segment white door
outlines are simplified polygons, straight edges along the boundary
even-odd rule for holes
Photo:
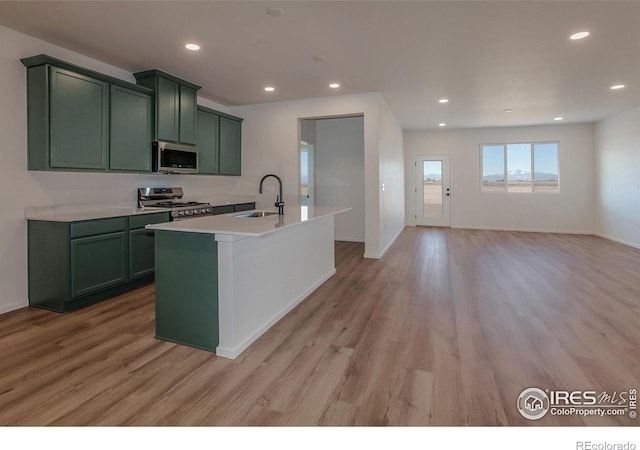
[[[418,155],[415,161],[415,215],[416,225],[451,227],[451,201],[450,164],[448,155]]]

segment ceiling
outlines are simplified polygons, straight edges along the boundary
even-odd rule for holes
[[[228,106],[286,100],[377,91],[383,95],[404,129],[435,129],[441,121],[455,128],[547,124],[560,115],[566,122],[591,122],[640,105],[640,2],[594,1],[469,1],[270,1],[41,1],[0,1],[0,24],[132,72],[158,68],[202,86],[200,95]],[[569,34],[582,30],[591,31],[590,37],[580,41],[569,41]],[[183,47],[187,42],[199,43],[202,50],[192,53]],[[626,88],[615,92],[608,88],[617,83],[626,84]],[[267,14],[269,7],[280,8],[281,15]],[[329,82],[340,82],[340,89],[329,89]],[[263,88],[270,84],[277,89],[269,94]],[[449,98],[447,105],[438,103],[439,98]]]

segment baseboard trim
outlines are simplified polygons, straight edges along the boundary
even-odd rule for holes
[[[403,226],[397,233],[383,250],[379,253],[366,253],[365,251],[364,258],[373,259],[381,259],[397,239],[403,231],[406,226]]]
[[[457,225],[450,228],[455,229],[468,229],[475,230],[498,231],[528,232],[537,233],[564,234],[591,235],[597,235],[594,231],[576,230],[559,230],[547,229],[527,228],[505,227],[487,227],[468,225]]]
[[[238,345],[232,348],[217,346],[215,353],[219,356],[231,359],[235,359],[257,339],[270,328],[274,325],[295,307],[336,273],[336,269],[334,268],[322,277],[308,289],[278,312],[270,319],[263,324],[260,328],[253,333]]]
[[[602,238],[631,247],[636,249],[640,249],[640,244],[634,243],[624,240],[612,237],[603,233],[594,233],[594,235]]]
[[[29,306],[29,303],[27,299],[24,300],[15,302],[0,306],[0,314],[8,313],[9,312]]]

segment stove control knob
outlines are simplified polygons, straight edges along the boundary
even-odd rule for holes
[[[183,216],[184,215],[184,211],[179,211],[178,214],[179,216]]]

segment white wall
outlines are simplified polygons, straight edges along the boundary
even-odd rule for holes
[[[595,145],[593,124],[564,125],[425,131],[409,131],[404,134],[407,179],[405,185],[407,225],[415,225],[414,214],[414,179],[413,162],[416,155],[425,154],[450,154],[452,178],[452,228],[469,228],[577,233],[594,233],[597,229],[596,216]],[[530,141],[559,141],[559,164],[560,192],[556,194],[533,194],[481,193],[480,188],[480,144],[489,143],[532,142]]]
[[[379,219],[380,227],[379,231],[381,247],[379,258],[385,253],[401,232],[405,225],[405,197],[404,193],[405,177],[404,167],[405,163],[404,145],[402,129],[384,99],[380,98],[379,107],[380,122],[379,131],[379,140],[380,150],[378,170],[380,181],[380,215]]]
[[[3,27],[0,28],[0,104],[0,135],[2,139],[2,163],[0,167],[0,205],[2,209],[0,216],[0,313],[27,305],[27,247],[25,207],[30,206],[86,203],[91,202],[127,203],[134,207],[136,200],[136,189],[143,186],[182,185],[191,198],[221,202],[238,198],[254,198],[256,193],[255,183],[246,183],[238,177],[217,177],[195,176],[46,172],[27,171],[26,71],[19,59],[43,53],[78,65],[129,81],[135,81],[131,73]],[[222,111],[233,113],[230,109],[207,100],[199,99],[200,103]]]
[[[333,206],[348,207],[353,209],[335,216],[335,239],[344,241],[365,242],[365,201],[364,178],[364,117],[346,117],[344,118],[316,120],[315,125],[314,173],[315,177],[314,188],[314,206]]]
[[[596,161],[598,185],[597,202],[599,217],[598,233],[604,237],[640,248],[640,107],[608,118],[597,123],[596,128]]]
[[[400,219],[390,216],[397,214],[395,208],[381,208],[381,168],[394,165],[402,158],[402,135],[391,110],[381,114],[381,105],[384,101],[378,93],[336,96],[235,107],[234,113],[245,119],[243,123],[243,178],[247,183],[256,182],[266,173],[277,173],[284,181],[284,199],[287,204],[299,205],[299,133],[298,118],[325,118],[352,115],[363,115],[364,121],[365,211],[365,257],[379,258],[391,242],[390,236],[396,237],[404,223],[404,216],[400,213]],[[389,193],[403,190],[403,176],[392,170],[385,185],[390,189],[382,196],[383,200]],[[276,185],[269,184],[258,198],[258,207],[271,207],[275,201]],[[388,223],[386,234],[382,235],[380,230]],[[389,170],[384,169],[385,177]],[[384,204],[393,204],[391,200]]]

